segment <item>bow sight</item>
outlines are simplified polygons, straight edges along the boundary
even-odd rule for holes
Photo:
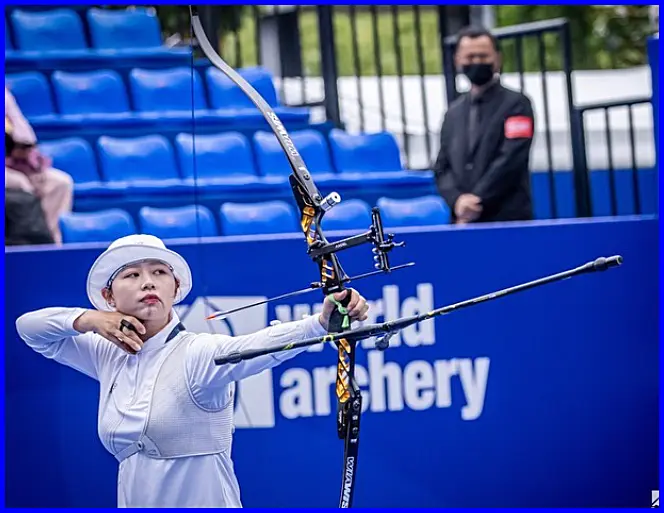
[[[387,273],[415,265],[414,261],[391,267],[388,254],[394,247],[403,247],[406,242],[394,242],[394,233],[385,235],[379,208],[372,207],[372,223],[368,231],[346,238],[332,242],[327,241],[319,229],[317,237],[313,237],[307,251],[313,260],[317,262],[322,270],[321,281],[313,282],[306,288],[245,305],[230,310],[214,312],[205,319],[209,320],[226,318],[230,314],[263,304],[292,297],[325,287],[326,278],[331,278],[334,272],[338,272],[340,276],[339,283],[344,284],[380,274]],[[340,264],[336,262],[337,270],[330,262],[330,256],[338,252],[367,243],[374,245],[372,250],[375,270],[350,277],[347,276]],[[324,198],[320,203],[320,216],[311,223],[314,229],[320,226],[324,214],[336,205],[340,203],[341,199],[338,193],[334,192]],[[328,291],[333,293],[337,290],[333,288]],[[295,197],[302,198],[301,194]],[[308,230],[313,229],[309,225]]]

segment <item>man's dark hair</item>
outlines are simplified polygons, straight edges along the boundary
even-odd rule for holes
[[[473,25],[475,26],[467,26],[459,30],[458,34],[457,32],[456,48],[458,48],[460,41],[465,37],[472,39],[475,39],[479,37],[487,36],[491,41],[496,52],[500,53],[500,45],[498,40],[490,31],[485,28],[481,26]]]

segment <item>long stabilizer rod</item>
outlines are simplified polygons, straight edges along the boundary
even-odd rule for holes
[[[215,358],[215,364],[220,365],[231,363],[236,363],[269,354],[345,339],[349,342],[355,342],[376,336],[382,336],[376,343],[377,348],[383,350],[389,346],[389,338],[399,331],[411,325],[464,308],[468,307],[547,284],[567,279],[584,274],[601,271],[620,266],[623,261],[622,255],[607,257],[602,257],[575,268],[528,282],[443,307],[418,315],[401,318],[377,324],[373,324],[343,332],[331,334],[267,348],[242,351]]]

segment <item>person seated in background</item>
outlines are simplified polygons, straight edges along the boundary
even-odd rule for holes
[[[40,244],[53,244],[54,240],[46,222],[40,199],[32,193],[17,187],[11,188],[5,188],[5,246]],[[6,117],[5,122],[5,156],[10,155],[18,148],[11,135],[12,127]]]
[[[450,208],[453,224],[529,220],[533,218],[530,182],[529,161],[534,132],[534,114],[530,99],[523,93],[506,88],[500,82],[501,56],[497,39],[488,31],[480,27],[467,27],[458,33],[455,61],[456,68],[467,77],[471,84],[470,90],[449,104],[442,127],[440,151],[433,168],[437,189]]]
[[[5,153],[5,189],[19,189],[35,195],[40,199],[47,225],[56,244],[62,244],[62,237],[59,225],[59,217],[64,213],[71,212],[73,203],[73,180],[70,175],[63,171],[52,167],[51,159],[41,154],[38,148],[36,136],[32,128],[22,113],[12,93],[5,86],[5,116],[6,138],[8,133],[13,141],[13,151]]]

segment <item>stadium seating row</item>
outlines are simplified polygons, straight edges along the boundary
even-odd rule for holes
[[[35,71],[5,75],[5,81],[26,116],[35,129],[78,127],[90,124],[112,127],[126,127],[167,122],[191,124],[194,116],[196,124],[228,126],[237,123],[263,122],[262,114],[241,90],[217,68],[208,67],[204,70],[205,84],[196,69],[178,67],[166,69],[132,69],[128,76],[128,84],[114,69],[85,72],[55,71],[49,79],[43,74]],[[310,115],[308,108],[282,106],[279,102],[271,74],[261,66],[239,70],[240,74],[263,96],[283,122],[308,123]],[[192,103],[195,108],[192,114]]]
[[[53,166],[68,172],[74,179],[76,196],[94,196],[103,197],[138,194],[175,194],[192,191],[193,187],[202,188],[207,194],[219,191],[246,190],[256,187],[266,191],[273,187],[288,187],[287,177],[292,169],[279,142],[272,132],[255,132],[251,141],[243,134],[231,132],[208,135],[179,134],[172,145],[167,139],[159,135],[131,138],[100,137],[94,147],[81,138],[69,138],[41,143],[41,151],[53,159]],[[318,130],[304,130],[291,133],[291,138],[318,184],[336,187],[351,184],[374,183],[403,184],[432,183],[432,174],[403,170],[398,145],[392,134],[387,132],[363,135],[352,135],[335,128],[330,132],[328,141]]]
[[[110,68],[121,70],[141,65],[151,67],[178,66],[189,65],[191,61],[191,50],[187,47],[172,48],[163,44],[159,21],[152,8],[104,9],[88,6],[84,9],[57,8],[34,10],[32,5],[12,8],[9,17],[10,23],[5,17],[5,72],[28,71],[38,69],[47,72],[55,70],[92,70]]]
[[[140,206],[173,206],[202,201],[215,211],[224,201],[251,202],[266,199],[289,199],[292,195],[287,177],[291,169],[278,142],[271,132],[257,132],[251,137],[231,131],[210,135],[180,133],[171,141],[157,135],[135,138],[102,137],[91,145],[79,137],[42,142],[42,152],[53,157],[55,166],[70,173],[75,179],[75,209],[92,211],[105,208],[109,201],[131,212],[136,220]],[[315,129],[290,132],[294,141],[323,194],[336,190],[345,198],[360,198],[374,205],[379,197],[387,195],[402,198],[436,193],[432,172],[401,171],[400,153],[393,137],[390,133],[352,135],[334,128],[327,138]],[[557,216],[575,217],[573,174],[569,171],[554,172]],[[611,215],[609,171],[596,169],[591,175],[594,215]],[[546,219],[552,216],[549,176],[545,173],[531,173],[536,219]],[[633,174],[629,169],[615,172],[618,212],[622,215],[635,214]],[[638,172],[639,194],[642,212],[657,213],[656,170],[645,169]]]
[[[74,212],[62,216],[60,222],[64,243],[107,242],[119,237],[140,232],[154,235],[163,239],[199,237],[295,233],[300,232],[298,215],[291,203],[278,200],[248,204],[226,203],[220,206],[218,224],[211,210],[201,205],[192,205],[170,208],[143,207],[139,213],[139,220],[136,224],[131,215],[121,209],[113,208],[95,212],[80,213]],[[380,209],[385,228],[395,228],[403,226],[428,226],[449,224],[449,211],[440,197],[432,195],[413,199],[380,198],[377,205]],[[352,199],[341,203],[328,212],[323,219],[323,225],[326,231],[342,230],[365,231],[371,226],[371,208],[362,200]]]
[[[15,9],[9,14],[10,25],[5,18],[5,38],[6,50],[16,50],[24,52],[47,52],[52,53],[77,52],[83,55],[106,50],[143,50],[141,56],[152,57],[155,53],[171,50],[163,45],[159,20],[154,10],[140,7],[125,10],[105,9],[91,7],[84,12],[83,18],[72,9],[64,8],[57,8],[41,11]]]

